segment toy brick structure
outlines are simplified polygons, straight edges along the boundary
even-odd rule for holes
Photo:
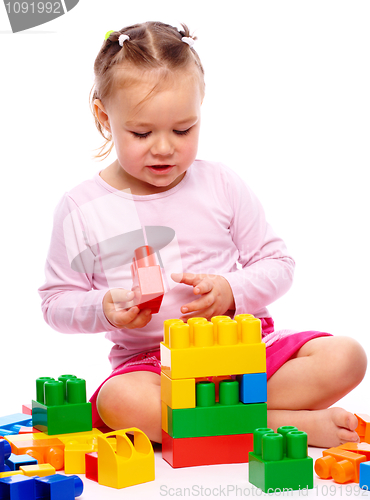
[[[147,308],[151,309],[152,314],[158,313],[163,299],[164,291],[161,269],[156,260],[156,254],[152,247],[148,246],[143,246],[136,249],[132,264],[131,265],[131,272],[133,281],[132,290],[135,294],[134,301],[134,305],[136,305],[142,310]]]
[[[261,342],[261,324],[259,320],[250,315],[237,315],[234,320],[226,316],[213,317],[210,323],[204,318],[190,318],[186,324],[180,320],[167,320],[164,325],[165,333],[161,346],[162,452],[163,457],[173,468],[192,466],[248,462],[248,453],[253,447],[253,431],[258,427],[267,427],[266,357],[265,344]]]
[[[254,430],[254,447],[253,452],[249,453],[249,482],[266,493],[282,492],[288,490],[305,490],[313,488],[313,459],[307,455],[307,434],[291,426],[279,427],[277,433],[268,428],[262,428]]]
[[[323,456],[315,461],[315,473],[322,479],[333,479],[335,483],[343,484],[349,482],[353,482],[360,483],[360,478],[361,464],[370,460],[370,444],[363,442],[358,443],[352,442],[348,442],[333,448],[328,449],[323,451]]]
[[[77,378],[75,375],[61,375],[57,381],[49,377],[41,377],[36,380],[36,401],[32,400],[32,416],[33,426],[37,429],[49,435],[72,433],[87,431],[92,431],[92,416],[91,403],[86,401],[86,383],[84,379]]]

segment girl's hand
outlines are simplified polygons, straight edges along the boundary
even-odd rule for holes
[[[235,309],[235,304],[233,294],[230,286],[227,280],[221,276],[217,275],[184,273],[174,273],[170,276],[175,282],[182,283],[192,286],[194,294],[201,297],[181,307],[181,313],[187,314],[186,318],[197,316],[204,317],[209,320],[214,316],[223,315],[228,309]]]
[[[118,288],[107,291],[103,299],[103,311],[108,321],[114,326],[118,328],[123,328],[123,327],[131,329],[144,327],[148,324],[152,317],[151,310],[149,309],[140,310],[138,306],[132,306],[132,301],[134,297],[134,292]]]

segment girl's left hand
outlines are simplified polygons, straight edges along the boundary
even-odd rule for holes
[[[204,317],[209,320],[214,316],[223,315],[228,309],[235,309],[235,304],[233,294],[230,286],[227,280],[221,276],[217,275],[186,273],[172,273],[171,278],[178,283],[183,283],[194,287],[193,290],[194,294],[201,297],[181,307],[181,312],[186,315],[185,319],[196,316]]]

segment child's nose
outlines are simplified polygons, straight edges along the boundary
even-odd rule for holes
[[[167,156],[173,154],[174,150],[174,148],[172,142],[168,136],[162,136],[158,137],[152,146],[152,154],[162,156]]]

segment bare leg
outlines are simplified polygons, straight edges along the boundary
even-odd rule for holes
[[[367,362],[365,352],[358,342],[350,338],[344,337],[321,337],[308,342],[268,380],[268,425],[274,429],[282,425],[294,425],[308,433],[309,444],[313,446],[328,447],[335,446],[347,441],[358,441],[358,436],[355,431],[357,424],[357,420],[354,415],[340,408],[328,408],[358,385],[365,375]]]
[[[125,429],[131,427],[137,427],[147,435],[150,440],[161,443],[161,408],[160,385],[160,376],[155,373],[146,371],[136,371],[111,378],[103,385],[98,395],[97,402],[97,408],[100,416],[106,425],[114,430]]]
[[[358,441],[358,435],[354,432],[357,426],[357,420],[354,415],[341,408],[328,408],[359,384],[365,374],[367,361],[364,351],[360,345],[352,339],[344,337],[323,337],[309,341],[268,380],[268,426],[276,430],[281,425],[293,425],[308,433],[309,444],[313,446],[330,447],[349,441]],[[98,412],[105,424],[113,429],[122,429],[130,427],[138,427],[153,441],[161,443],[160,377],[156,373],[139,371],[113,377],[106,382],[100,390],[97,401]]]

